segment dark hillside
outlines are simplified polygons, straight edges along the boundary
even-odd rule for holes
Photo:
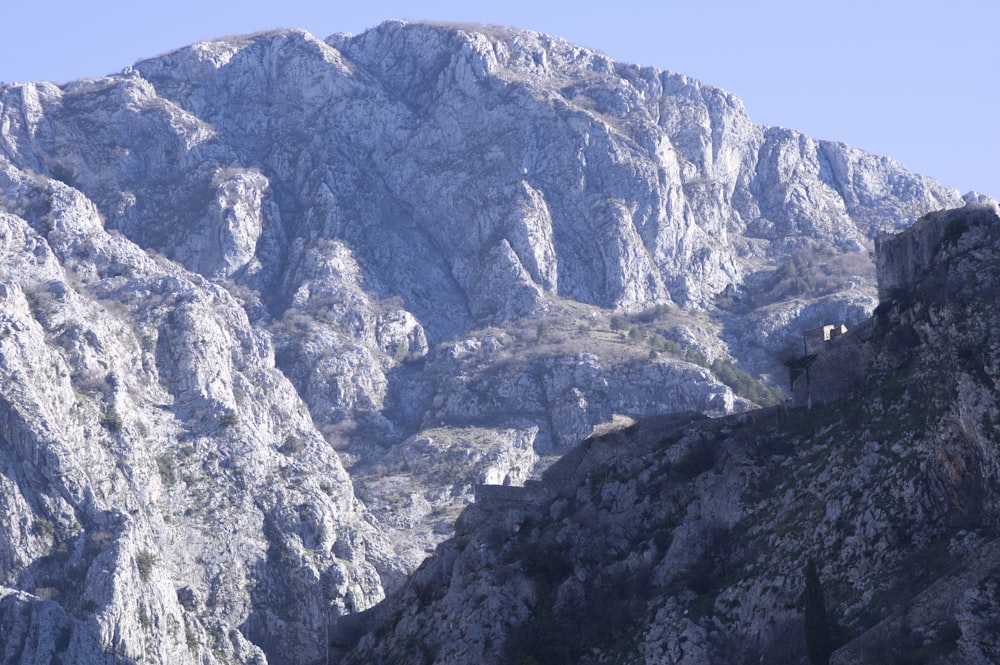
[[[994,305],[1000,284],[1000,218],[995,207],[967,208],[930,216],[882,247],[911,242],[939,225],[951,230],[934,240],[931,256],[881,307],[852,353],[863,366],[853,387],[812,409],[779,407],[720,419],[644,420],[629,428],[586,441],[554,467],[531,495],[498,497],[466,509],[455,538],[443,544],[398,594],[388,599],[347,662],[644,663],[819,663],[888,663],[991,663],[1000,657],[1000,540],[1000,410],[995,383],[1000,379],[1000,328]]]

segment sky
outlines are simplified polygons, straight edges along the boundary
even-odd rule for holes
[[[486,3],[462,1],[176,0],[90,0],[36,0],[8,2],[0,14],[4,30],[0,45],[0,82],[53,81],[58,83],[116,72],[136,62],[201,40],[283,27],[303,28],[321,38],[337,32],[359,33],[387,19],[451,21],[501,25],[545,32],[600,51],[614,59],[683,73],[738,95],[755,123],[793,128],[817,139],[838,141],[872,153],[894,157],[910,169],[965,192],[975,190],[1000,199],[1000,2],[993,0],[841,0],[821,3],[784,0],[606,0],[602,3],[514,0]]]

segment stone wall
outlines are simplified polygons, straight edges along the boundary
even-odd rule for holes
[[[845,325],[841,323],[836,325],[832,324],[825,325],[815,329],[804,331],[803,335],[805,350],[806,354],[820,353],[826,350],[827,346],[831,340],[846,333],[847,329]]]
[[[547,489],[538,480],[527,480],[524,486],[485,484],[478,484],[474,486],[475,505],[484,510],[499,509],[505,509],[515,507],[535,507],[550,497]]]
[[[874,322],[870,320],[843,334],[834,336],[823,343],[822,347],[815,350],[816,358],[809,368],[808,375],[804,372],[797,377],[793,384],[793,403],[797,406],[828,403],[841,397],[857,386],[864,376],[871,363],[866,343],[874,332]]]

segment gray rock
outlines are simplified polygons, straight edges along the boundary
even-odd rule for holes
[[[0,579],[11,644],[33,644],[2,662],[116,662],[314,662],[327,658],[327,633],[340,617],[372,606],[445,537],[476,482],[521,483],[541,457],[559,453],[616,417],[692,409],[719,416],[752,406],[693,360],[731,359],[758,373],[768,372],[773,345],[759,335],[796,320],[771,277],[803,251],[838,261],[929,209],[959,202],[959,195],[884,158],[751,122],[737,97],[681,75],[622,63],[547,35],[515,30],[391,22],[358,35],[320,39],[291,29],[208,41],[137,63],[118,75],[68,83],[0,86]],[[874,285],[861,279],[853,287],[808,294],[850,313],[871,307]],[[726,293],[774,307],[755,319],[714,307]],[[510,594],[489,609],[524,614]]]

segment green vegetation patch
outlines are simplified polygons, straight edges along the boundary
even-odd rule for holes
[[[135,561],[140,577],[143,582],[149,582],[153,571],[158,562],[157,556],[153,553],[146,550],[141,550],[136,554]]]

